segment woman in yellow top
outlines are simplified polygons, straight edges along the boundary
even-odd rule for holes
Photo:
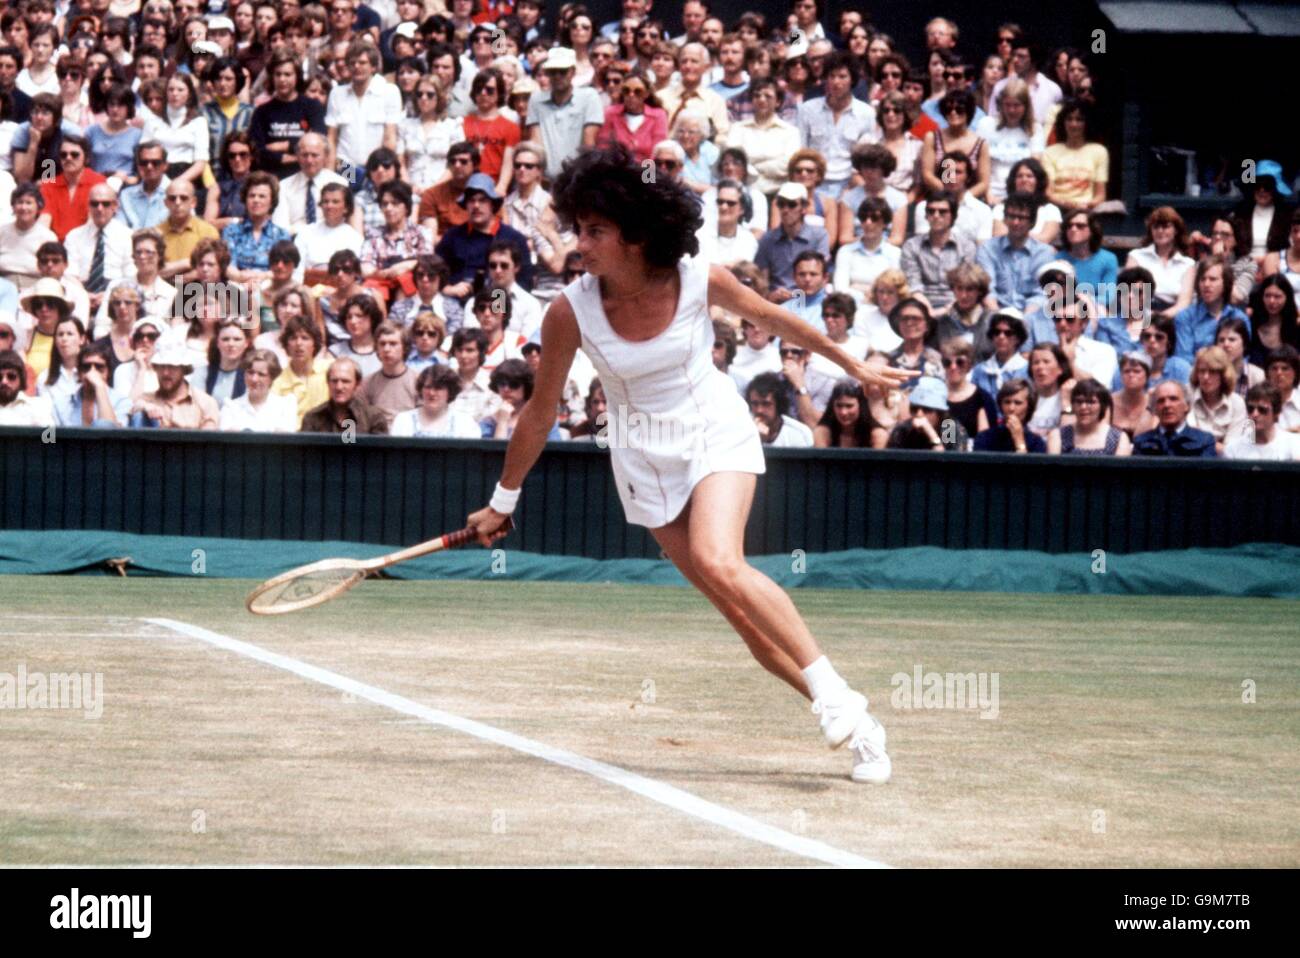
[[[1069,100],[1061,107],[1054,125],[1055,143],[1043,152],[1042,164],[1049,176],[1047,199],[1064,209],[1073,208],[1090,209],[1105,201],[1109,166],[1109,155],[1106,146],[1088,140],[1089,111],[1087,105],[1078,100]]]
[[[326,375],[332,358],[324,351],[324,339],[318,327],[307,317],[293,317],[286,322],[280,334],[280,342],[290,360],[271,386],[271,392],[276,395],[289,395],[295,399],[299,423],[305,413],[329,399]]]

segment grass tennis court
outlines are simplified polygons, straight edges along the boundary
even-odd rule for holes
[[[894,866],[1300,866],[1300,707],[1300,603],[1258,600],[797,590],[793,597],[839,670],[872,699],[872,710],[887,726],[895,779],[876,789],[848,781],[848,755],[824,748],[806,704],[759,668],[714,610],[687,588],[499,582],[370,581],[321,608],[277,619],[253,618],[241,606],[247,580],[80,577],[4,577],[0,674],[103,673],[103,717],[67,710],[0,710],[7,760],[0,786],[0,864],[314,864],[807,866],[819,863],[567,767],[412,716],[145,620],[177,619],[441,710],[641,775],[794,835]],[[981,720],[978,709],[892,707],[891,675],[924,672],[998,674],[998,716]]]

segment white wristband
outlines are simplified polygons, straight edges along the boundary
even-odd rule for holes
[[[498,482],[495,487],[489,506],[493,511],[505,515],[509,515],[513,513],[521,493],[521,489],[510,490],[506,489]]]

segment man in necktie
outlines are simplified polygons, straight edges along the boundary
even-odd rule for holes
[[[329,145],[324,137],[316,133],[307,133],[298,140],[296,149],[299,165],[299,171],[281,181],[279,201],[272,215],[272,222],[294,235],[303,227],[317,222],[320,191],[327,185],[334,183],[348,185],[346,178],[325,168]],[[360,227],[360,216],[357,210],[352,226]]]
[[[1153,390],[1153,404],[1158,423],[1157,427],[1134,438],[1134,455],[1213,458],[1217,456],[1213,434],[1185,425],[1190,409],[1190,399],[1186,386],[1178,380],[1167,380]]]
[[[84,286],[89,296],[89,305],[92,316],[97,312],[106,289],[112,281],[126,277],[132,266],[131,251],[131,229],[117,217],[118,201],[115,190],[105,182],[94,186],[89,193],[89,218],[87,222],[69,232],[65,245],[68,252],[69,270]]]

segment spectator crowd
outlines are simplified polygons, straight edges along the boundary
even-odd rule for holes
[[[621,146],[651,175],[677,180],[700,201],[699,255],[818,329],[851,355],[920,374],[900,391],[865,390],[833,364],[714,307],[714,363],[746,398],[763,441],[774,446],[898,448],[938,451],[1300,459],[1300,218],[1283,164],[1262,160],[1239,208],[1195,232],[1171,206],[1150,212],[1143,241],[1121,258],[1106,247],[1105,217],[1124,208],[1107,194],[1111,151],[1098,137],[1090,57],[1069,47],[1049,52],[1013,22],[974,38],[943,17],[899,41],[856,9],[829,20],[820,0],[795,0],[779,23],[752,11],[726,23],[700,0],[663,10],[652,0],[623,0],[620,19],[600,24],[583,4],[516,0],[277,0],[0,0],[0,425],[344,432],[422,437],[509,438],[533,387],[546,305],[583,271],[576,236],[554,211],[548,188],[567,159],[586,149]],[[578,351],[551,438],[600,442],[605,399],[590,360]]]

